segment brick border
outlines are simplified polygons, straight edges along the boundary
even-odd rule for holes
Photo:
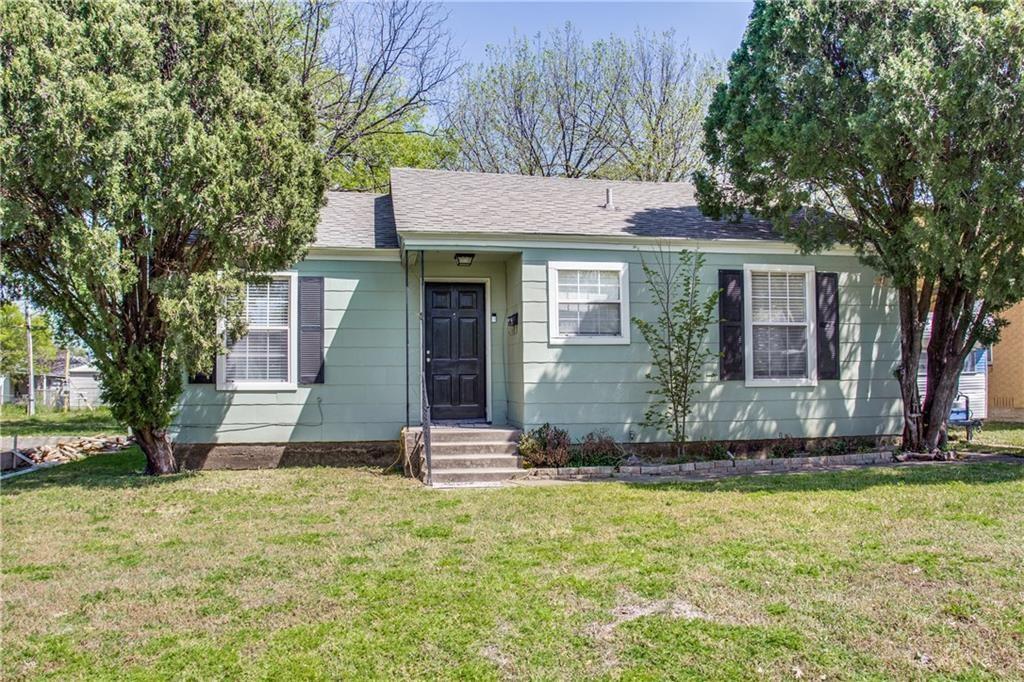
[[[841,455],[814,455],[778,458],[709,460],[676,464],[654,464],[524,469],[520,479],[583,480],[588,479],[645,476],[677,476],[688,473],[741,474],[749,472],[780,472],[834,465],[862,465],[892,463],[894,459],[892,451],[872,451],[872,452]]]

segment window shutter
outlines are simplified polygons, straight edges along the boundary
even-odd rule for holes
[[[835,380],[840,378],[839,355],[839,316],[838,277],[837,273],[817,272],[816,277],[817,355],[817,371],[819,380]]]
[[[298,344],[299,384],[324,383],[324,277],[298,277]]]
[[[719,286],[721,290],[719,301],[719,317],[720,379],[725,380],[740,380],[745,378],[743,335],[743,270],[719,270]]]

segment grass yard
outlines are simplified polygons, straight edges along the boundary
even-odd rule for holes
[[[981,430],[976,432],[972,441],[967,444],[965,431],[961,429],[951,429],[951,446],[957,449],[978,452],[1012,454],[1024,456],[1024,423],[1000,422],[986,422]]]
[[[105,435],[118,435],[126,433],[126,428],[119,424],[111,415],[108,407],[97,407],[92,410],[85,409],[73,410],[67,412],[45,409],[41,409],[32,417],[28,416],[25,407],[16,405],[4,405],[0,410],[0,436],[49,436],[72,435],[82,436]]]
[[[137,451],[98,457],[6,481],[0,499],[3,523],[3,678],[281,679],[336,678],[558,678],[979,679],[1024,678],[1024,464],[937,465],[734,479],[714,483],[645,485],[613,483],[444,491],[426,489],[412,481],[356,468],[192,473],[158,480],[136,475],[144,461]]]

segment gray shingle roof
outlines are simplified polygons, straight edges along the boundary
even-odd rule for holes
[[[332,191],[327,193],[327,203],[321,210],[317,233],[316,246],[321,247],[369,248],[399,248],[390,196],[363,192]]]
[[[738,223],[707,218],[698,209],[693,186],[687,183],[657,183],[576,179],[467,172],[396,168],[391,171],[391,195],[356,192],[328,192],[326,206],[322,209],[316,245],[322,247],[371,248],[398,248],[398,233],[433,232],[491,234],[495,236],[534,235],[591,236],[633,236],[663,238],[781,240],[769,223],[748,217]],[[606,189],[612,189],[614,208],[606,208]]]
[[[391,185],[396,223],[400,232],[447,232],[492,233],[496,235],[518,235],[635,236],[671,238],[780,240],[769,223],[747,217],[742,222],[716,221],[705,217],[697,207],[694,188],[691,184],[590,180],[499,174],[397,168],[391,170]],[[606,209],[606,191],[611,188],[614,208]]]

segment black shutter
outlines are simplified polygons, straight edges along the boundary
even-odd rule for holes
[[[324,383],[324,277],[298,277],[298,323],[299,383],[307,384],[314,383]]]
[[[719,301],[719,346],[721,354],[720,361],[720,379],[725,380],[740,380],[745,379],[743,329],[743,279],[743,270],[719,270],[719,286],[721,290]]]
[[[839,312],[838,273],[817,272],[816,277],[817,355],[817,371],[819,380],[834,380],[840,378],[839,355]]]
[[[189,376],[188,381],[189,384],[215,384],[216,362],[216,355],[213,359],[212,369],[211,369],[210,373],[199,372]]]

